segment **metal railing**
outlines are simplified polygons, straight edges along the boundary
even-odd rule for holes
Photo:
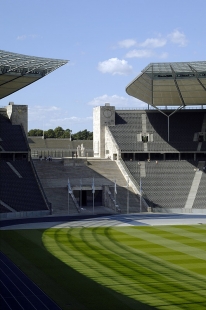
[[[115,210],[115,212],[121,213],[121,210],[119,206],[116,202],[116,200],[113,196],[110,190],[108,189],[110,188],[106,189],[106,193],[108,198],[108,207],[109,207],[113,210]]]
[[[73,191],[72,193],[68,193],[69,196],[70,194],[73,201],[78,212],[79,214],[81,212],[80,208],[75,196],[74,197]]]
[[[149,106],[149,109],[145,107],[117,107],[115,111],[128,110],[128,111],[135,110],[155,110],[157,109],[151,106]],[[199,109],[206,109],[206,105],[199,105],[197,106],[187,106],[183,109],[185,110],[196,109],[194,110]],[[161,109],[164,110],[172,110],[176,109],[176,107],[170,106],[161,106]],[[145,105],[147,105],[146,102]]]
[[[127,181],[129,185],[130,186],[132,187],[136,195],[137,194],[141,196],[142,197],[140,197],[144,206],[149,210],[150,207],[149,206],[146,201],[147,199],[149,202],[149,198],[148,200],[147,196],[142,189],[141,187],[140,189],[140,185],[137,181],[133,176],[129,169],[128,168],[125,163],[122,159],[119,159],[117,162],[118,166],[125,178],[125,179],[128,178],[128,181]]]

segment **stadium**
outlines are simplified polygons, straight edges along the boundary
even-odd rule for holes
[[[206,305],[204,289],[205,273],[205,254],[204,247],[206,202],[206,62],[151,63],[126,88],[126,93],[148,104],[148,109],[117,109],[109,103],[93,108],[93,141],[71,141],[71,139],[46,139],[42,137],[28,137],[28,106],[11,103],[0,109],[0,207],[2,250],[30,278],[60,306],[53,305],[48,309],[96,309],[97,305],[101,309],[193,309],[198,305],[198,309],[204,309]],[[33,83],[67,63],[66,60],[33,57],[4,51],[0,51],[0,95],[1,99]],[[17,293],[10,294],[9,285],[0,299],[4,309],[14,309],[8,303],[17,299]],[[68,284],[68,276],[76,280]],[[3,255],[0,260],[9,266]],[[102,297],[105,301],[101,304]]]

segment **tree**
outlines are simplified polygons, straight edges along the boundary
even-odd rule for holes
[[[43,136],[43,130],[39,129],[32,129],[28,132],[28,136]]]
[[[68,129],[65,130],[61,127],[59,126],[54,129],[50,129],[46,131],[44,131],[44,137],[47,138],[68,138],[72,137],[72,140],[93,140],[93,132],[87,131],[86,129],[82,131],[80,131],[76,133],[71,135],[72,130]],[[43,130],[39,129],[32,129],[28,132],[28,136],[43,136]]]
[[[80,131],[75,134],[72,135],[73,139],[76,140],[93,140],[93,133],[88,131],[85,129],[84,131]]]
[[[55,137],[56,138],[64,138],[64,129],[61,127],[59,126],[54,129]]]
[[[53,129],[50,129],[44,132],[44,137],[47,138],[55,138],[55,133]]]
[[[64,132],[64,138],[70,138],[71,132],[71,130],[70,129],[66,129]]]

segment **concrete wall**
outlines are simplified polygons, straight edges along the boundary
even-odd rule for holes
[[[14,105],[13,101],[12,103],[11,101],[7,107],[6,106],[8,116],[11,121],[12,125],[18,125],[22,124],[26,135],[27,137],[28,129],[28,106],[26,105]]]
[[[119,155],[119,150],[118,146],[114,143],[113,139],[109,131],[109,130],[105,129],[105,158],[109,158],[113,160],[115,159],[119,159],[120,153]]]
[[[25,211],[17,212],[1,213],[0,216],[0,220],[12,219],[27,218],[31,218],[47,216],[51,214],[49,210],[44,210],[40,211]]]

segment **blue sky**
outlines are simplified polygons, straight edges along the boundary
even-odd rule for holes
[[[204,61],[206,57],[206,26],[205,22],[206,6],[206,0],[83,0],[0,0],[1,13],[0,26],[1,49],[12,52],[28,55],[70,60],[68,64],[60,68],[33,84],[1,100],[0,106],[6,106],[11,100],[16,104],[26,104],[29,108],[29,129],[38,128],[46,130],[60,126],[71,129],[75,132],[86,129],[92,131],[92,111],[94,106],[103,105],[107,102],[118,107],[145,107],[144,103],[127,95],[124,88],[151,62]]]

